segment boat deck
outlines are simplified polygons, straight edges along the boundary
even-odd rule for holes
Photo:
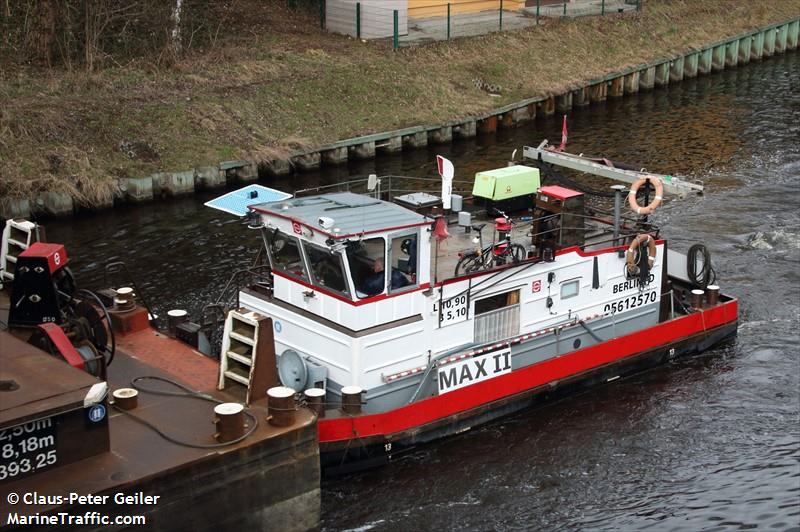
[[[478,235],[477,231],[471,230],[467,232],[466,228],[451,223],[448,227],[449,237],[437,242],[435,238],[431,240],[431,279],[437,282],[455,277],[455,268],[460,258],[459,253],[470,250],[474,251],[478,249],[480,244],[472,242]],[[611,226],[600,221],[586,218],[584,250],[592,250],[611,247]],[[522,245],[529,254],[538,252],[532,247],[532,221],[519,221],[518,217],[514,222],[511,239],[512,243]],[[486,224],[483,230],[483,247],[490,245],[493,241],[497,242],[497,234],[494,230],[494,218],[488,216],[482,211],[473,217],[472,225]]]
[[[53,467],[32,475],[2,483],[3,492],[34,493],[41,495],[87,494],[129,492],[158,483],[159,478],[170,479],[157,486],[174,486],[176,475],[186,481],[183,493],[162,493],[175,499],[190,500],[193,493],[206,490],[191,485],[192,475],[208,475],[210,484],[227,482],[225,471],[239,468],[261,454],[285,447],[317,450],[316,443],[315,415],[308,409],[297,409],[294,424],[288,427],[275,427],[266,422],[265,399],[251,405],[250,410],[258,419],[258,426],[251,435],[239,443],[215,448],[200,448],[189,446],[215,444],[214,404],[194,397],[158,395],[140,389],[137,407],[129,412],[109,407],[108,416],[111,450],[75,462]],[[116,356],[108,368],[107,382],[110,390],[131,387],[132,379],[142,376],[154,376],[169,379],[191,389],[203,392],[222,402],[240,402],[240,397],[216,390],[218,363],[185,345],[152,329],[118,338]],[[19,368],[31,366],[35,357],[52,366],[56,359],[16,338],[20,331],[0,330],[0,380],[17,379],[20,383],[20,390],[4,393],[0,416],[4,427],[16,426],[15,419],[32,419],[26,407],[28,400],[13,401],[8,396],[18,393],[57,395],[64,392],[64,378],[50,369],[38,375],[38,387],[31,390],[32,376]],[[60,505],[10,505],[4,496],[0,502],[0,514],[7,515],[11,512],[28,515],[54,511]],[[65,364],[60,371],[87,386],[84,381],[99,380]],[[0,291],[0,319],[5,327],[9,305],[7,293]],[[146,388],[176,392],[182,391],[163,382],[142,382]],[[311,479],[319,470],[317,456],[309,456]],[[116,510],[129,513],[143,513],[153,507],[126,510],[122,507]],[[181,444],[164,438],[143,422],[148,423]],[[61,438],[77,437],[73,434],[58,433],[56,437],[61,450]],[[186,517],[186,528],[204,529],[206,525],[190,526],[193,519]]]

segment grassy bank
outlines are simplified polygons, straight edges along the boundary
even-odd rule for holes
[[[6,59],[0,77],[0,195],[31,196],[48,189],[68,191],[83,205],[113,194],[117,177],[142,177],[161,170],[180,170],[237,158],[263,160],[284,156],[294,150],[379,131],[457,119],[522,99],[559,91],[582,81],[800,15],[800,0],[745,2],[738,0],[649,0],[641,14],[552,21],[536,28],[392,51],[386,42],[365,43],[320,31],[312,18],[285,10],[286,0],[245,3],[251,11],[239,18],[256,23],[235,25],[223,38],[166,66],[154,59],[141,58],[90,73],[27,67]],[[473,77],[503,86],[502,97],[492,97],[472,84]]]

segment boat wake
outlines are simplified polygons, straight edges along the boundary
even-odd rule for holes
[[[745,246],[750,249],[761,250],[783,249],[784,250],[795,250],[800,249],[800,235],[783,229],[765,232],[759,231],[750,235]]]

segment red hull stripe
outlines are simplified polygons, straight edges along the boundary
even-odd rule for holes
[[[622,360],[628,357],[737,320],[738,312],[738,300],[732,300],[710,309],[675,319],[635,333],[567,354],[444,394],[426,399],[386,412],[349,418],[321,419],[317,422],[320,443],[342,441],[354,438],[389,435],[414,428],[479,406],[486,403],[516,394],[552,381],[565,378],[608,363]]]

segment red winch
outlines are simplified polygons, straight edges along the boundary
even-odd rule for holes
[[[105,308],[97,296],[88,290],[78,290],[71,272],[67,266],[68,257],[63,244],[34,242],[17,257],[9,314],[9,326],[13,328],[34,328],[28,342],[64,360],[71,365],[95,375],[102,375],[113,357],[113,332],[111,348],[107,345],[109,340],[110,320]]]

